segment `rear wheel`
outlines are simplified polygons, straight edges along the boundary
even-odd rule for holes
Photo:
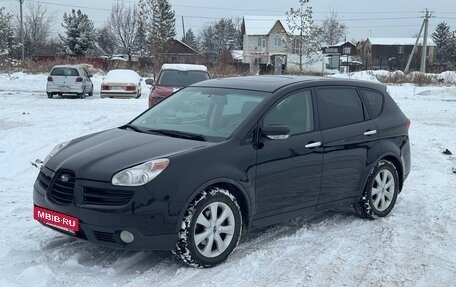
[[[226,260],[238,243],[241,235],[242,223],[242,218],[239,206],[235,197],[226,189],[215,188],[208,191],[204,191],[189,207],[183,220],[181,229],[178,236],[178,241],[173,252],[176,257],[183,262],[191,266],[205,268],[212,267],[221,263]]]
[[[368,179],[365,190],[361,199],[355,206],[355,209],[361,217],[366,218],[384,217],[390,213],[395,204],[399,190],[399,178],[397,170],[392,162],[385,160],[380,160],[375,166]]]
[[[84,99],[85,98],[85,94],[83,93],[79,93],[78,95],[80,99]]]
[[[53,94],[51,93],[47,93],[48,98],[53,98]]]

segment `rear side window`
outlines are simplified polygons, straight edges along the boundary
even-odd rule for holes
[[[328,129],[347,125],[364,121],[364,114],[361,100],[355,88],[339,88],[324,88],[318,89],[318,96],[317,98],[319,113],[320,124],[322,129]]]
[[[382,109],[383,105],[383,95],[380,93],[376,91],[364,89],[361,89],[361,94],[363,98],[365,104],[367,108],[369,114],[372,119],[377,118],[380,113]]]
[[[79,76],[77,69],[73,68],[68,68],[63,67],[59,68],[54,68],[51,73],[51,76]]]

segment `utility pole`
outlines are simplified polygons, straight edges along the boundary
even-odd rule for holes
[[[421,65],[420,72],[425,73],[426,71],[426,65],[427,47],[428,27],[428,26],[430,15],[429,11],[426,9],[425,13],[424,22],[424,29],[423,44],[421,61]]]
[[[303,73],[302,61],[303,55],[303,26],[304,18],[303,20],[304,15],[303,10],[304,2],[301,1],[300,16],[300,32],[299,51],[299,57],[300,63],[299,67],[300,71],[300,75],[304,74]]]
[[[424,73],[426,68],[426,63],[427,45],[428,23],[431,16],[429,11],[426,8],[424,19],[421,27],[419,32],[414,46],[410,55],[405,69],[404,72],[407,73],[409,72],[411,63],[414,55],[416,51],[423,29],[425,30],[423,40],[423,45],[421,61],[421,66],[420,71]]]
[[[21,52],[22,60],[23,62],[25,58],[24,47],[24,37],[23,20],[23,4],[24,0],[19,0],[20,4],[20,29],[21,47]]]
[[[186,36],[185,27],[184,20],[184,16],[182,16],[182,24],[183,34],[183,38],[184,40]]]

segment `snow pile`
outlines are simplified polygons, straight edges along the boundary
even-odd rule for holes
[[[134,252],[103,248],[53,231],[43,227],[32,219],[32,188],[38,172],[29,162],[37,158],[43,159],[57,143],[80,136],[125,124],[148,107],[146,91],[140,99],[100,99],[98,94],[84,99],[64,98],[47,99],[44,88],[47,75],[20,75],[20,79],[12,80],[6,75],[0,73],[0,87],[8,86],[9,90],[0,90],[0,101],[3,107],[0,116],[0,225],[2,229],[0,239],[0,286],[184,286],[453,286],[456,281],[456,201],[454,184],[456,176],[451,170],[456,167],[456,131],[454,127],[456,120],[456,86],[430,86],[420,87],[409,84],[389,86],[388,91],[411,120],[412,171],[390,216],[376,220],[362,220],[350,214],[326,214],[297,219],[264,229],[256,230],[242,238],[241,242],[227,262],[215,268],[204,270],[185,267],[176,261],[169,252],[147,251]],[[359,79],[372,79],[368,73],[355,73]],[[441,154],[446,149],[453,151],[453,155]],[[23,91],[26,87],[37,92]]]
[[[337,74],[331,75],[332,77],[343,78],[353,79],[360,80],[368,81],[373,82],[380,83],[380,82],[372,71],[363,71],[359,72],[350,73],[342,74]]]

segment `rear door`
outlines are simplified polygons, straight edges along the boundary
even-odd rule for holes
[[[53,79],[54,84],[58,86],[59,90],[63,92],[70,89],[71,85],[72,86],[76,83],[76,79],[79,75],[79,71],[75,68],[69,67],[55,67],[51,72],[51,76]]]
[[[286,139],[280,139],[274,140],[262,137],[260,147],[257,151],[256,192],[255,196],[257,218],[262,218],[270,216],[316,206],[320,189],[320,184],[322,163],[321,134],[316,127],[314,113],[314,103],[311,90],[301,90],[291,94],[277,102],[265,115],[259,126],[276,125],[287,125],[290,130],[290,137]]]
[[[323,144],[323,160],[322,183],[318,204],[323,204],[360,196],[366,179],[372,165],[379,155],[378,135],[375,123],[369,117],[356,87],[344,87],[327,87],[317,88],[317,99],[319,114],[320,126],[322,130]]]

